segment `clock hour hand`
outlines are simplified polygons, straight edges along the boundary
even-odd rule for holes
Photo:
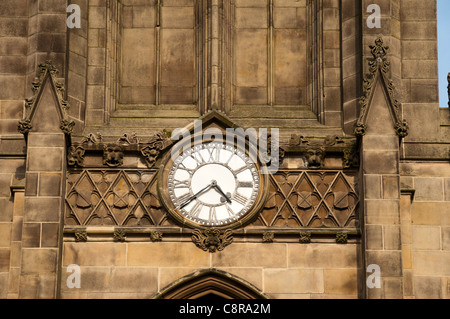
[[[180,209],[182,209],[188,205],[194,200],[201,194],[208,190],[215,185],[214,184],[215,181],[213,181],[213,182],[198,192],[190,198],[184,202],[184,203],[180,205]]]
[[[223,192],[219,185],[218,186],[216,182],[213,186],[223,197],[224,198],[225,198],[227,202],[231,204],[232,202],[230,198]]]

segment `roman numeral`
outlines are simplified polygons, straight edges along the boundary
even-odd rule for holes
[[[253,188],[253,182],[249,181],[238,181],[238,188]]]
[[[186,167],[182,162],[179,166],[179,169],[183,170],[187,172],[192,176],[193,175],[195,170],[194,169],[190,169]]]
[[[207,149],[209,157],[208,160],[208,162],[218,162],[220,157],[220,147],[221,146],[213,144],[215,145],[208,145],[206,149]]]
[[[245,206],[248,200],[248,198],[238,193],[237,193],[233,196],[233,200],[234,200],[244,206]]]
[[[203,208],[203,204],[199,203],[201,202],[196,202],[196,203],[192,208],[189,213],[190,216],[193,217],[198,218],[199,215]]]
[[[225,206],[229,215],[229,217],[233,217],[235,214],[235,213],[231,208],[227,202],[225,205]]]
[[[206,162],[205,161],[201,154],[198,152],[194,152],[196,153],[191,154],[191,158],[193,158],[199,166],[200,165],[201,165]]]
[[[215,207],[210,207],[209,216],[209,221],[211,221],[215,223],[217,223],[217,218],[216,211]]]
[[[244,166],[240,168],[234,171],[233,170],[234,175],[237,175],[243,172],[249,168],[246,166]]]
[[[178,204],[181,205],[191,198],[192,195],[189,193],[187,193],[177,198]]]
[[[184,181],[174,180],[174,187],[175,189],[184,188],[189,188],[189,182],[191,181],[187,180]]]

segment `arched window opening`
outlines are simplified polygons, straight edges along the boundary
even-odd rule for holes
[[[155,298],[158,299],[240,299],[267,299],[256,287],[237,277],[225,272],[213,269],[208,270],[200,271],[182,278],[178,280],[161,291]]]

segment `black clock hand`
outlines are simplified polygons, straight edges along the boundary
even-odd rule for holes
[[[216,182],[213,186],[226,200],[227,202],[231,204],[232,202],[230,198],[223,192],[219,185],[218,186]]]
[[[182,209],[188,205],[202,193],[208,190],[212,187],[214,186],[214,182],[213,182],[198,192],[190,198],[184,202],[184,203],[180,205],[180,209]]]

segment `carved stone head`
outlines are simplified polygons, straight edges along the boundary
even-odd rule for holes
[[[325,155],[325,151],[323,147],[317,146],[312,146],[307,148],[305,155],[308,165],[309,168],[321,168],[323,165],[323,163]]]
[[[106,165],[110,167],[117,167],[123,165],[123,158],[124,156],[123,149],[120,145],[116,144],[108,144],[104,146],[103,161],[104,165]]]

